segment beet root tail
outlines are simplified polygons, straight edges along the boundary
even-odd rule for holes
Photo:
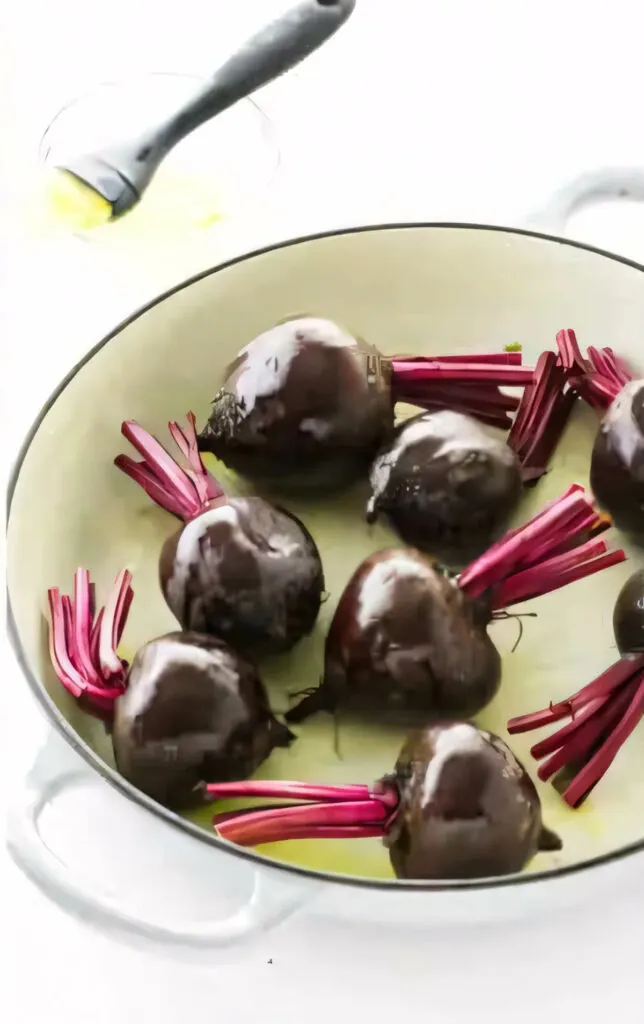
[[[323,711],[331,712],[333,710],[330,705],[326,688],[323,683],[317,688],[306,696],[296,705],[285,713],[283,717],[288,724],[297,724],[314,714]]]

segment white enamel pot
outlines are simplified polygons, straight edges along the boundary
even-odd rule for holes
[[[563,852],[539,855],[526,873],[508,878],[442,883],[403,883],[394,879],[380,848],[336,862],[327,852],[261,854],[225,843],[213,834],[205,818],[189,821],[168,811],[132,788],[115,770],[108,737],[98,723],[85,717],[56,682],[48,662],[44,615],[47,586],[67,587],[78,564],[89,567],[100,592],[123,565],[134,571],[136,596],[126,638],[128,651],[175,626],[156,586],[158,546],[172,528],[171,520],[113,468],[112,459],[123,448],[120,421],[132,417],[160,436],[170,418],[180,418],[191,408],[203,422],[224,366],[258,332],[288,315],[309,311],[337,319],[387,352],[441,352],[496,349],[519,339],[530,363],[562,327],[573,327],[584,345],[611,345],[644,372],[644,267],[591,247],[526,230],[458,224],[397,224],[354,228],[285,242],[230,261],[181,284],[129,318],[87,353],[52,395],[22,446],[11,483],[8,534],[9,633],[26,681],[51,725],[51,736],[9,814],[8,844],[15,861],[43,892],[71,914],[125,941],[192,956],[208,956],[263,934],[295,914],[324,915],[390,929],[466,924],[544,913],[607,893],[644,872],[644,726],[634,734],[585,810],[567,811],[551,786],[540,786],[546,822],[564,836]],[[159,914],[151,920],[128,906],[119,892],[103,892],[99,879],[70,870],[43,841],[39,827],[42,810],[68,788],[88,783],[109,788],[143,843],[162,850],[173,870],[222,902],[218,918],[191,923],[165,916],[162,892]],[[541,706],[552,696],[569,694],[611,664],[611,607],[624,578],[642,563],[642,553],[629,549],[630,562],[583,583],[583,599],[573,600],[570,590],[547,597],[514,659],[506,657],[501,695],[480,719],[501,734],[508,715]],[[332,597],[315,634],[284,668],[266,670],[272,696],[295,679],[304,686],[319,673],[324,627],[345,581],[363,555],[390,540],[385,527],[369,535],[353,497],[307,523],[319,540]],[[574,480],[586,485],[596,417],[584,407],[572,425],[553,469],[520,508],[523,519]],[[589,178],[560,194],[538,220],[562,227],[570,210],[596,194],[644,195],[644,175],[632,172]],[[289,760],[270,760],[263,775],[309,776],[334,756],[326,725],[299,739]],[[366,739],[359,759],[334,765],[330,779],[365,782],[392,768],[396,745],[377,735]],[[524,737],[515,737],[512,746],[532,772]],[[47,507],[46,529],[42,529],[43,501]]]

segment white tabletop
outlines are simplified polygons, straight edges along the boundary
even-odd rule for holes
[[[506,0],[437,2],[360,0],[353,22],[328,48],[288,77],[264,91],[262,102],[278,124],[283,156],[282,173],[265,216],[197,257],[205,263],[269,237],[364,220],[429,219],[519,223],[564,181],[598,164],[644,164],[639,87],[642,55],[631,0],[602,5],[573,0],[525,5]],[[0,1019],[8,1024],[167,1021],[201,1015],[239,1023],[274,1014],[287,1024],[313,1012],[345,1020],[420,1012],[439,1022],[542,1021],[549,1015],[578,1020],[593,1010],[623,1024],[644,1020],[644,887],[560,920],[455,936],[431,934],[409,948],[376,935],[291,923],[236,964],[199,969],[173,965],[125,950],[80,927],[51,905],[22,877],[1,848],[0,857],[2,957]],[[79,0],[29,0],[13,11],[1,63],[15,97],[13,123],[4,128],[2,155],[13,159],[5,199],[21,167],[29,167],[40,129],[63,100],[98,80],[149,69],[208,70],[235,42],[288,2],[182,0],[181,5],[159,5],[147,0],[114,1],[103,23]],[[83,351],[141,300],[195,267],[185,252],[156,279],[117,274],[89,247],[76,243],[55,246],[28,240],[17,230],[5,269],[3,427],[5,466],[42,400]],[[8,651],[3,650],[3,750],[0,798],[7,801],[16,790],[47,731]],[[109,801],[93,796],[81,834],[74,823],[79,807],[55,808],[49,827],[64,856],[110,865],[104,848],[115,839]],[[577,237],[644,261],[644,209],[623,205],[583,212],[571,227]],[[139,851],[125,833],[118,838],[138,861],[137,872],[146,871]]]

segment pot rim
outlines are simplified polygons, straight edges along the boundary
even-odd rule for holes
[[[20,639],[7,586],[7,633],[18,663],[35,697],[47,717],[70,745],[94,771],[125,796],[146,810],[197,840],[262,867],[317,881],[384,892],[426,891],[433,892],[485,890],[535,884],[576,874],[644,852],[644,838],[611,851],[578,863],[540,872],[479,879],[458,879],[443,881],[385,880],[330,873],[278,861],[250,849],[241,847],[208,832],[148,797],[100,759],[88,744],[74,731],[29,667]],[[149,310],[197,282],[244,261],[303,243],[329,238],[377,231],[447,229],[506,233],[555,243],[601,256],[644,273],[644,265],[626,257],[577,241],[524,228],[461,222],[403,222],[361,225],[312,233],[269,244],[234,257],[189,277],[143,305],[123,320],[87,352],[71,369],[48,397],[24,439],[12,468],[7,489],[7,532],[14,492],[29,448],[47,414],[80,370],[105,346]]]

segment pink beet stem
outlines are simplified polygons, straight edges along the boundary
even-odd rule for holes
[[[640,671],[644,671],[644,654],[635,656],[624,656],[602,673],[593,681],[585,686],[566,701],[562,702],[562,706],[571,708],[573,714],[587,704],[599,698],[607,698]]]
[[[239,839],[228,834],[225,824],[215,826],[219,836],[242,846],[256,846],[274,842],[299,840],[381,838],[387,833],[383,825],[372,825],[368,824],[327,826],[323,825],[309,825],[299,826],[295,823],[281,822],[278,834],[262,831],[259,838],[254,838],[251,830]]]
[[[432,384],[430,390],[421,381],[420,385],[408,382],[403,391],[395,392],[396,401],[401,401],[431,411],[437,411],[445,409],[471,416],[489,425],[506,429],[513,424],[508,413],[517,408],[519,401],[518,396],[506,395],[494,386],[459,383]]]
[[[556,354],[550,351],[541,353],[534,372],[534,382],[524,389],[518,411],[506,442],[516,452],[524,471],[524,480],[535,480],[545,473],[549,462],[560,439],[576,400],[575,392],[567,387],[567,377],[565,371],[559,366]]]
[[[548,561],[554,551],[561,551],[564,541],[568,549],[577,546],[585,538],[584,531],[596,524],[600,518],[581,487],[573,485],[566,494],[548,505],[524,526],[510,531],[464,570],[459,579],[459,585],[470,597],[477,597],[503,585],[507,594],[512,595],[511,584],[512,577],[523,571]],[[548,590],[555,589],[554,582],[550,576],[543,580]],[[590,562],[586,567],[588,574],[598,570]],[[500,596],[495,605],[502,608]],[[622,552],[618,560],[625,558]]]
[[[511,577],[501,585],[494,595],[492,610],[501,610],[517,604],[549,593],[624,561],[626,557],[625,551],[620,550],[607,552],[605,543],[600,541],[591,541],[576,550],[559,555],[537,566]],[[597,549],[599,558],[592,554]]]
[[[169,424],[170,433],[188,463],[189,469],[182,469],[156,438],[133,421],[125,421],[122,425],[122,433],[144,457],[144,462],[138,463],[126,456],[120,455],[115,460],[115,465],[138,483],[155,502],[168,511],[187,520],[198,514],[208,502],[223,496],[223,490],[207,471],[197,450],[196,419],[191,411],[187,416],[188,424],[184,429],[174,422]]]
[[[630,701],[629,688],[624,688],[613,700],[602,702],[585,716],[579,716],[570,724],[573,728],[564,734],[565,727],[558,731],[559,744],[553,748],[551,756],[539,766],[537,774],[542,781],[547,781],[557,772],[567,765],[577,763],[581,759],[590,755],[600,739],[618,723]]]
[[[73,602],[69,596],[63,595],[61,598],[61,607],[64,626],[64,630],[66,649],[70,662],[79,673],[82,673],[82,665],[76,647],[74,632],[74,613]]]
[[[632,379],[632,373],[627,364],[608,347],[599,349],[591,345],[587,351],[587,358],[583,358],[573,332],[561,332],[557,337],[560,354],[560,361],[571,385],[589,405],[601,413],[605,412],[625,385]]]
[[[405,394],[407,401],[411,401],[416,394],[429,404],[444,407],[445,400],[467,403],[475,407],[495,411],[499,410],[513,411],[518,408],[520,401],[518,396],[504,393],[495,386],[448,381],[443,384],[437,384],[428,391],[422,383],[416,385],[412,382],[405,387]]]
[[[372,798],[371,788],[365,785],[316,785],[291,781],[249,781],[210,784],[206,786],[207,793],[215,799],[254,797],[271,797],[298,800],[333,802],[367,800]],[[387,799],[383,796],[383,802]]]
[[[104,612],[104,608],[100,608],[95,618],[91,631],[90,646],[92,663],[96,666],[99,664],[99,652],[100,632],[101,624]]]
[[[463,364],[467,365],[473,362],[477,364],[522,365],[522,353],[518,351],[503,351],[499,352],[485,353],[473,355],[472,353],[443,355],[437,358],[428,357],[406,356],[393,357],[392,362],[403,363],[411,362],[422,364],[446,363],[451,364]]]
[[[594,347],[589,347],[588,354],[591,362],[597,371],[614,385],[618,393],[627,383],[633,379],[630,369],[625,362],[615,355],[612,349],[608,348],[598,349]]]
[[[531,747],[530,753],[537,760],[549,758],[539,769],[539,777],[545,781],[565,764],[578,759],[583,754],[589,751],[604,728],[620,717],[620,704],[626,693],[626,703],[622,708],[622,712],[629,701],[627,688],[623,687],[613,700],[596,699],[592,701],[566,725],[556,731],[550,736]],[[559,763],[558,757],[560,753],[564,759]],[[545,775],[540,774],[542,768],[546,771]],[[552,755],[557,755],[553,761]]]
[[[395,364],[405,365],[412,363],[421,365],[438,363],[442,364],[471,365],[472,363],[485,365],[489,364],[518,366],[522,366],[523,356],[521,351],[503,351],[487,353],[475,354],[471,353],[443,355],[436,357],[397,355],[388,358],[393,370]]]
[[[196,418],[193,412],[187,412],[188,426],[183,429],[175,422],[169,423],[169,428],[172,435],[190,466],[189,474],[196,488],[202,503],[222,497],[224,493],[217,481],[209,474],[203,462],[198,449]]]
[[[108,596],[101,622],[99,642],[99,664],[103,677],[108,679],[114,676],[121,679],[123,675],[123,665],[116,651],[117,639],[122,631],[124,616],[131,600],[127,593],[131,585],[132,576],[130,571],[123,569],[116,578]]]
[[[91,644],[91,636],[93,613],[89,574],[86,570],[78,568],[75,574],[74,583],[74,628],[73,632],[75,648],[78,655],[79,664],[76,666],[85,677],[87,681],[97,686],[101,686],[101,679],[92,659]]]
[[[637,686],[628,707],[619,724],[615,727],[599,749],[566,789],[563,797],[570,806],[576,807],[607,771],[619,750],[640,722],[644,713],[644,675],[640,675]]]
[[[157,439],[133,421],[125,421],[122,425],[122,433],[139,452],[144,458],[148,468],[172,489],[177,491],[188,501],[194,500],[194,487],[191,480]]]
[[[501,393],[499,386],[525,386],[532,381],[533,371],[522,366],[521,352],[501,352],[476,355],[459,355],[435,358],[395,357],[390,360],[392,397],[394,403],[403,402],[433,411],[446,409],[475,417],[485,423],[506,429],[512,425],[508,412],[517,407],[519,398]]]
[[[534,730],[553,723],[566,717],[570,714],[570,710],[565,708],[562,704],[557,704],[545,709],[532,713],[520,716],[516,716],[510,719],[507,724],[507,730],[510,735],[520,734]]]
[[[50,658],[58,679],[75,698],[79,698],[84,690],[84,680],[72,663],[68,651],[63,605],[60,593],[57,588],[49,588],[48,593],[50,612],[49,647]]]
[[[574,331],[570,329],[559,331],[556,337],[556,341],[559,352],[559,362],[568,375],[572,373],[577,374],[584,374],[592,368],[588,360],[584,359]]]
[[[87,698],[89,710],[100,713],[101,717],[111,708],[114,699],[123,692],[121,687],[107,688],[101,679],[77,669],[72,662],[69,651],[68,640],[71,634],[73,643],[73,631],[70,635],[65,629],[64,599],[57,588],[50,588],[48,592],[50,611],[49,645],[50,657],[55,672],[62,685],[77,699]],[[71,601],[66,606],[72,610]]]
[[[611,404],[614,399],[614,389],[602,383],[602,378],[587,379],[570,377],[569,380],[571,385],[584,401],[592,408],[602,416]]]
[[[644,655],[624,657],[571,697],[542,711],[512,719],[508,723],[508,731],[512,734],[538,728],[565,717],[571,718],[570,722],[533,746],[530,753],[538,760],[547,757],[538,768],[539,779],[546,781],[566,766],[577,766],[581,761],[582,767],[564,793],[564,799],[572,806],[577,806],[604,775],[621,747],[644,714]]]
[[[325,803],[314,803],[278,809],[271,808],[243,814],[238,818],[230,818],[219,824],[213,819],[219,835],[231,841],[244,845],[258,845],[292,838],[293,826],[297,831],[298,838],[315,838],[318,828],[355,827],[365,825],[373,827],[386,822],[392,811],[379,799],[368,800]],[[382,825],[379,834],[384,834]]]
[[[453,361],[441,359],[412,359],[392,360],[392,374],[396,384],[411,381],[430,381],[441,380],[478,382],[483,381],[501,386],[524,386],[533,382],[533,372],[531,368],[504,363],[502,364],[485,361],[477,362],[475,357],[470,357],[467,362]]]
[[[547,708],[531,714],[515,717],[509,720],[507,727],[510,734],[515,734],[533,730],[570,716],[576,719],[577,713],[596,700],[605,698],[627,681],[640,669],[644,670],[644,654],[636,657],[624,657],[611,666],[592,682],[584,687],[568,699],[552,704]],[[537,758],[543,753],[548,753],[549,749],[541,750],[541,743],[531,750]],[[545,744],[549,741],[541,741]]]
[[[114,464],[142,488],[155,503],[167,511],[181,519],[188,519],[193,515],[194,503],[192,499],[189,501],[178,494],[173,494],[165,485],[160,482],[145,462],[138,462],[125,455],[121,454],[114,459]]]
[[[536,433],[520,456],[522,475],[525,484],[541,478],[547,470],[550,461],[567,425],[578,397],[573,389],[568,389],[565,393],[552,398],[544,412],[543,422],[545,427]]]

